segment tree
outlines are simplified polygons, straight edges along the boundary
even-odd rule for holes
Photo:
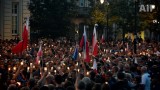
[[[70,18],[74,16],[76,12],[74,11],[75,3],[74,5],[74,0],[70,0],[70,2],[67,1],[69,0],[56,0],[58,1],[50,0],[31,0],[29,5],[28,8],[29,9],[31,14],[30,19],[30,24],[31,32],[36,32],[38,34],[37,38],[40,37],[49,37],[54,38],[52,37],[67,36],[69,32],[72,28],[72,24]]]

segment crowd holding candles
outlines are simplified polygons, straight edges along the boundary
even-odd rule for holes
[[[0,40],[0,83],[0,90],[60,90],[103,90],[120,90],[118,85],[121,85],[117,82],[123,81],[128,83],[121,86],[120,87],[128,88],[125,90],[159,90],[160,88],[160,43],[155,41],[139,41],[137,45],[137,54],[134,53],[133,42],[130,40],[122,41],[118,41],[98,42],[98,56],[93,56],[91,52],[92,47],[90,42],[89,44],[90,52],[90,62],[85,62],[83,56],[82,48],[78,47],[78,44],[73,39],[73,41],[66,38],[60,38],[55,40],[51,39],[45,39],[34,42],[28,44],[27,49],[21,53],[16,54],[11,51],[12,47],[17,44],[15,40]],[[146,69],[143,67],[147,67],[147,71],[150,75],[150,88],[146,89],[145,85],[141,87],[142,79],[142,74],[141,69]],[[43,54],[39,59],[37,64],[36,59],[37,55],[40,45],[42,45],[42,50]],[[78,57],[75,61],[72,56],[76,47],[78,48]],[[96,66],[93,65],[95,60]],[[43,44],[38,42],[43,41]]]

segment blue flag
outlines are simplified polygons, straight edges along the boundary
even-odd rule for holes
[[[73,52],[72,58],[73,60],[77,60],[78,56],[78,48],[75,48],[74,53]]]

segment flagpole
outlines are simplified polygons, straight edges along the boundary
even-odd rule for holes
[[[43,41],[41,39],[40,44],[41,50],[42,48]],[[40,61],[42,62],[42,66],[43,68],[43,63],[42,56],[40,56]],[[41,66],[41,65],[40,64],[40,66]]]
[[[24,42],[23,33],[22,34],[22,46],[21,51],[20,55],[21,53],[20,57],[22,57],[23,52],[22,54]],[[24,29],[26,28],[26,19],[24,22],[25,25],[23,27],[23,31],[24,33]]]

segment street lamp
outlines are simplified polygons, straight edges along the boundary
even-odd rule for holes
[[[108,10],[109,2],[105,2],[107,3],[107,41],[109,41],[108,38],[108,25],[109,27],[108,22]],[[100,3],[103,4],[104,2],[104,0],[100,0]],[[106,37],[106,33],[104,31],[104,37]],[[104,28],[104,30],[105,30],[105,29]]]
[[[105,3],[104,2],[104,0],[100,0],[101,4]]]

